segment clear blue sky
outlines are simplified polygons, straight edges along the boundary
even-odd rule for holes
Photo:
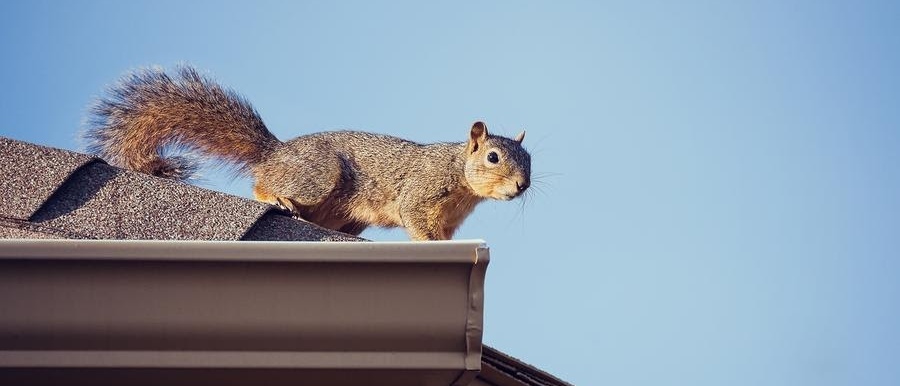
[[[87,104],[126,70],[145,65],[190,62],[248,97],[277,136],[283,139],[315,131],[347,128],[387,133],[423,142],[464,140],[471,122],[483,118],[494,132],[510,135],[527,128],[534,173],[542,176],[526,201],[483,203],[462,227],[456,238],[484,238],[493,250],[487,285],[486,342],[578,385],[900,385],[900,158],[900,3],[867,1],[515,2],[191,2],[5,1],[0,4],[0,135],[73,150]],[[248,196],[249,181],[213,175],[204,186]],[[404,240],[402,231],[367,231],[364,236],[378,240]]]

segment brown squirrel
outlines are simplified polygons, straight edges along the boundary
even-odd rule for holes
[[[324,227],[355,235],[371,225],[387,227],[404,226],[413,240],[448,240],[478,203],[487,198],[509,200],[522,195],[530,185],[530,155],[521,145],[525,132],[513,139],[489,134],[485,123],[474,122],[466,142],[421,144],[386,135],[354,131],[338,131],[309,134],[282,143],[269,131],[251,104],[230,89],[224,88],[189,66],[182,66],[174,77],[159,68],[138,70],[125,76],[93,107],[86,134],[88,149],[115,165],[161,177],[180,179],[189,178],[197,168],[197,161],[181,156],[163,157],[163,147],[170,146],[199,151],[237,165],[241,171],[252,175],[255,181],[253,190],[256,200],[283,206],[297,216]]]

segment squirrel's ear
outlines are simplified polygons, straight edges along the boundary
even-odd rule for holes
[[[524,130],[518,134],[515,138],[514,140],[519,143],[521,144],[525,137],[525,132]]]
[[[487,138],[488,134],[486,125],[483,122],[479,121],[474,123],[471,129],[470,133],[470,137],[468,143],[468,149],[470,153],[475,153]]]

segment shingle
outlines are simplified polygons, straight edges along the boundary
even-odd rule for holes
[[[47,203],[31,217],[31,222],[41,226],[74,232],[88,238],[113,239],[186,239],[237,240],[266,212],[272,209],[269,205],[259,203],[177,182],[119,169],[103,164],[96,163],[84,166],[73,174]]]
[[[17,219],[26,220],[40,207],[69,176],[74,171],[86,164],[99,161],[95,157],[53,148],[35,146],[31,144],[6,138],[0,137],[0,195],[5,198],[0,201],[0,216]]]
[[[241,240],[271,241],[286,240],[327,241],[364,241],[362,239],[321,227],[311,223],[307,223],[284,216],[269,212],[262,217],[244,236]],[[297,224],[302,222],[302,226]]]
[[[363,240],[286,216],[270,205],[174,181],[112,167],[89,156],[0,138],[3,151],[0,156],[4,178],[10,178],[0,186],[8,196],[17,198],[0,206],[0,227],[5,228],[0,237],[29,237],[36,234],[66,238],[119,239],[269,240],[336,241]],[[14,167],[20,164],[28,165],[21,168]]]
[[[42,231],[39,227],[35,227],[26,221],[12,220],[0,218],[0,239],[59,239],[66,238],[51,232]]]

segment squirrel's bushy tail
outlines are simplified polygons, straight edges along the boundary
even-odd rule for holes
[[[85,137],[88,150],[115,165],[161,177],[184,179],[190,177],[199,165],[185,156],[163,156],[164,149],[170,147],[200,151],[230,162],[245,170],[260,161],[265,154],[281,143],[268,129],[256,111],[244,98],[201,75],[191,66],[181,66],[173,78],[160,68],[137,70],[123,77],[118,84],[109,89],[105,97],[100,98],[91,110]]]

